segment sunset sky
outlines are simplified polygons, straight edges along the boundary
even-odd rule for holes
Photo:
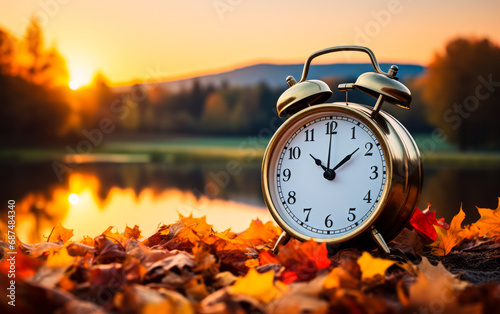
[[[468,1],[422,1],[400,0],[378,1],[361,0],[357,1],[243,0],[121,1],[45,0],[29,1],[0,0],[0,26],[19,37],[23,37],[30,17],[37,16],[44,32],[46,46],[55,45],[67,61],[71,79],[79,84],[87,84],[97,70],[101,71],[114,85],[133,82],[166,80],[220,71],[259,62],[302,63],[310,53],[323,48],[344,44],[354,44],[368,46],[373,50],[380,61],[427,64],[435,52],[442,49],[447,41],[457,36],[488,37],[496,43],[500,43],[500,2],[496,0]],[[353,59],[350,54],[334,58],[322,58],[319,62],[369,61],[365,58]]]

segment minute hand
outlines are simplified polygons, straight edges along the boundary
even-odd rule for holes
[[[350,160],[353,154],[359,150],[359,146],[355,151],[343,158],[332,170],[333,171],[337,170],[337,169],[343,165],[348,161]]]

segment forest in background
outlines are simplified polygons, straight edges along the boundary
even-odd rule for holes
[[[179,91],[171,91],[156,84],[136,84],[126,92],[119,92],[111,87],[105,76],[99,72],[89,86],[73,91],[68,88],[69,77],[64,58],[60,55],[55,47],[46,48],[41,28],[34,19],[29,26],[23,38],[16,38],[5,30],[0,30],[0,145],[7,147],[38,146],[45,147],[73,143],[85,137],[85,133],[97,128],[118,134],[152,135],[238,136],[258,134],[260,130],[267,128],[276,117],[275,103],[286,87],[274,88],[263,82],[253,86],[234,86],[227,82],[219,86],[203,85],[197,80]],[[500,47],[487,39],[458,38],[450,41],[428,66],[423,76],[403,81],[413,93],[412,110],[406,111],[385,106],[384,109],[392,113],[413,133],[427,133],[435,137],[437,142],[444,141],[454,144],[462,150],[500,149],[500,142],[496,139],[500,131],[500,124],[494,121],[500,112],[500,94],[497,90],[500,84]],[[356,80],[333,75],[324,79],[335,92],[338,83]],[[349,95],[349,101],[373,104],[375,100],[361,93]],[[345,101],[345,94],[336,92],[330,101]]]

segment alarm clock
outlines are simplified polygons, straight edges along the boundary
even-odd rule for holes
[[[381,109],[386,102],[409,110],[412,94],[396,77],[398,67],[393,65],[387,73],[382,71],[372,51],[366,47],[356,46],[337,46],[318,51],[310,55],[305,62],[301,79],[298,83],[291,75],[286,79],[289,87],[278,99],[277,110],[280,117],[287,119],[273,135],[264,153],[261,171],[262,189],[265,202],[273,218],[283,230],[273,249],[275,253],[292,237],[302,241],[313,240],[327,243],[330,249],[353,246],[365,249],[378,247],[385,253],[390,253],[387,243],[397,236],[412,216],[420,197],[423,178],[421,157],[417,146],[411,135],[399,121]],[[356,51],[368,54],[375,72],[364,73],[358,77],[355,83],[343,83],[338,86],[338,90],[346,92],[346,102],[325,103],[333,94],[327,84],[319,80],[307,80],[311,60],[321,55],[341,51]],[[347,102],[347,92],[358,89],[377,99],[374,106]]]

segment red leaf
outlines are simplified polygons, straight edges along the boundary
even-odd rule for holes
[[[430,242],[434,242],[437,238],[437,234],[433,226],[434,225],[445,229],[449,229],[449,225],[444,221],[444,217],[437,220],[435,214],[437,212],[429,210],[430,204],[426,209],[422,211],[417,208],[414,213],[410,221],[411,226],[423,237]]]

